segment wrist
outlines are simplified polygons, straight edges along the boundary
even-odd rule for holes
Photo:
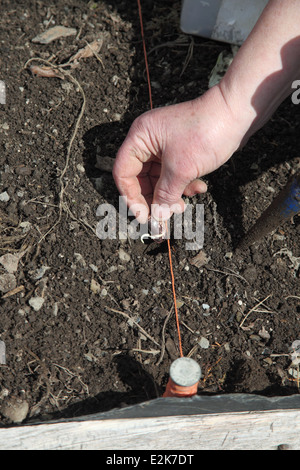
[[[240,110],[234,104],[228,95],[225,93],[223,88],[218,84],[211,88],[199,98],[195,100],[199,105],[199,114],[205,116],[205,128],[202,127],[202,134],[206,150],[213,149],[215,154],[218,165],[225,163],[241,145],[245,135],[249,127],[249,122],[251,122],[251,115],[247,121],[245,114],[241,120]]]
[[[283,1],[279,0],[270,0],[263,13],[251,33],[238,52],[224,77],[218,85],[234,116],[238,116],[241,128],[244,128],[245,141],[268,121],[279,106],[291,93],[293,81],[300,78],[299,50],[300,42],[298,28],[300,13],[298,1],[294,0]]]

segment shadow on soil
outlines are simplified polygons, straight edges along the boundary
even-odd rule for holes
[[[296,148],[291,144],[289,150],[283,145],[273,144],[272,139],[274,132],[271,122],[250,139],[244,148],[236,153],[227,164],[205,178],[208,183],[208,190],[211,194],[217,206],[217,211],[222,218],[225,226],[231,237],[233,248],[235,248],[245,233],[243,229],[244,214],[242,209],[243,199],[241,188],[260,177],[265,172],[272,167],[277,168],[282,162],[287,162],[296,156]],[[97,144],[101,147],[102,156],[109,156],[114,158],[135,117],[148,109],[148,93],[144,70],[144,59],[137,11],[133,9],[128,10],[125,2],[111,1],[113,6],[123,19],[132,23],[134,28],[134,36],[133,43],[136,50],[136,63],[134,74],[130,77],[132,82],[131,90],[127,112],[122,121],[105,124],[93,127],[84,135],[84,144],[85,148],[83,158],[85,164],[87,176],[92,182],[96,190],[100,191],[110,204],[117,206],[118,201],[117,197],[118,193],[111,174],[95,169],[97,150]],[[150,0],[144,3],[144,26],[153,19],[154,2]],[[282,120],[282,128],[277,130],[285,136],[289,135],[294,136],[296,132],[295,125]],[[154,71],[155,67],[151,67],[159,57],[161,50],[157,48],[157,52],[152,53],[148,58],[151,72],[151,79],[159,81],[159,77],[155,77]],[[264,83],[253,98],[253,107],[259,109],[259,97],[264,91]],[[187,73],[178,79],[178,89],[191,79]],[[163,89],[165,103],[174,98],[167,86]],[[190,67],[197,65],[202,58],[194,52],[191,62]],[[292,106],[289,97],[282,106],[291,108],[291,115],[295,112],[296,106]],[[148,50],[154,45],[152,38],[146,35]],[[207,77],[199,77],[199,81],[204,81],[202,88],[207,87]],[[199,43],[209,42],[205,39],[194,38]],[[221,43],[223,50],[231,47]],[[260,153],[256,152],[259,147],[264,150]],[[257,171],[252,171],[253,165],[257,166]],[[256,203],[254,193],[252,204]],[[270,194],[270,204],[274,198]],[[115,142],[115,146],[111,146],[111,142]],[[282,188],[276,188],[276,193]],[[196,98],[196,94],[190,98]],[[109,149],[106,143],[110,143]],[[285,54],[283,50],[283,61]]]

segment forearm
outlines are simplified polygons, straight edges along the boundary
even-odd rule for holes
[[[271,0],[268,4],[250,35],[240,49],[225,76],[219,85],[220,90],[233,115],[237,115],[242,132],[245,136],[244,141],[265,124],[284,99],[292,92],[291,85],[294,80],[300,78],[300,0]]]

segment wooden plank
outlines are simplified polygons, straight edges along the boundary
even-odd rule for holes
[[[253,412],[248,412],[178,416],[167,416],[146,418],[91,420],[86,416],[74,421],[21,426],[12,428],[0,429],[0,450],[145,450],[275,450],[281,445],[288,445],[291,450],[300,450],[300,410],[291,409]]]

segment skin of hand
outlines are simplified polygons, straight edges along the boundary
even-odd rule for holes
[[[233,126],[234,119],[218,87],[214,87],[203,95],[194,100],[162,108],[158,108],[143,114],[134,121],[126,138],[117,155],[113,171],[113,175],[120,194],[127,197],[127,203],[132,212],[140,222],[145,223],[148,217],[152,203],[152,215],[160,219],[168,219],[173,212],[182,212],[184,208],[184,202],[181,195],[189,196],[205,192],[207,188],[205,183],[198,178],[211,172],[223,164],[239,146],[242,136],[237,133],[238,125]]]
[[[139,116],[133,123],[125,140],[118,152],[113,171],[115,181],[121,195],[126,196],[128,205],[134,215],[142,223],[146,222],[151,208],[151,214],[157,219],[168,219],[173,212],[181,212],[185,209],[182,195],[189,196],[207,191],[206,185],[199,178],[217,169],[230,158],[235,151],[246,143],[250,136],[267,122],[275,110],[291,91],[291,82],[300,77],[300,37],[299,33],[300,15],[299,0],[270,0],[250,35],[238,52],[221,82],[198,98],[187,102],[152,110]]]

